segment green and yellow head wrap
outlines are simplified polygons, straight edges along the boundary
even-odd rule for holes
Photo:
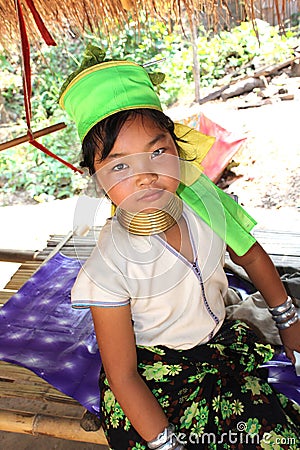
[[[63,93],[60,98],[60,105],[76,123],[81,141],[95,124],[109,116],[120,111],[139,108],[148,108],[162,111],[161,104],[148,74],[144,68],[132,62],[124,61],[110,61],[95,65],[82,71],[72,80]]]

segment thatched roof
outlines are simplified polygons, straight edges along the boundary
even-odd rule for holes
[[[108,35],[110,30],[115,29],[123,24],[131,17],[138,18],[139,12],[143,11],[146,18],[150,16],[159,18],[168,22],[175,21],[179,22],[184,10],[186,17],[190,19],[195,16],[195,12],[205,11],[207,20],[212,24],[222,21],[222,23],[231,16],[230,10],[238,5],[244,10],[249,17],[252,13],[251,4],[256,0],[145,0],[45,0],[0,0],[0,42],[6,49],[11,42],[17,43],[20,39],[19,34],[17,17],[15,4],[19,1],[23,12],[29,38],[35,40],[41,38],[33,16],[33,9],[35,9],[41,17],[50,33],[54,36],[63,36],[71,32],[81,32],[86,29],[93,31],[99,28]],[[291,0],[274,0],[275,3],[279,1],[286,2]]]

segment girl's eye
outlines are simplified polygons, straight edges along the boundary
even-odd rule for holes
[[[112,168],[112,171],[120,171],[125,169],[128,168],[128,165],[123,163],[120,163],[116,165]]]
[[[159,149],[158,149],[154,151],[153,152],[151,155],[151,159],[152,159],[163,154],[165,151],[165,149],[161,148]]]

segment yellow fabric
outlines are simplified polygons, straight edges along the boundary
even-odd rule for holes
[[[206,135],[195,129],[189,127],[180,123],[175,123],[175,134],[178,138],[183,140],[178,143],[182,150],[180,153],[180,157],[185,160],[189,161],[196,165],[202,172],[203,170],[201,163],[204,158],[214,143],[215,141],[215,137]],[[199,171],[198,174],[199,177]]]

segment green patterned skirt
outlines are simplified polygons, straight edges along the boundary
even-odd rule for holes
[[[186,449],[256,449],[283,449],[298,450],[300,446],[299,430],[300,426],[300,407],[281,394],[275,392],[267,382],[267,371],[259,366],[273,357],[272,346],[259,343],[256,336],[244,323],[237,321],[226,321],[216,336],[207,344],[198,346],[188,350],[174,350],[162,346],[154,347],[137,347],[138,363],[139,372],[161,405],[170,421],[175,425],[177,434]],[[111,449],[118,450],[136,450],[147,449],[147,444],[130,424],[110,389],[104,372],[102,371],[100,378],[102,424]]]

